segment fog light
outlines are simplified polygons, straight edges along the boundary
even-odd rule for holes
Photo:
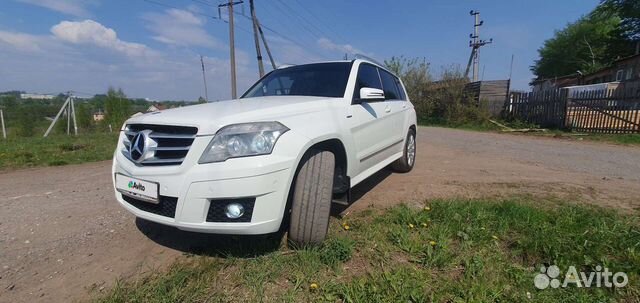
[[[225,208],[225,214],[228,218],[232,219],[236,219],[242,217],[244,213],[244,208],[241,204],[235,203],[229,203]]]

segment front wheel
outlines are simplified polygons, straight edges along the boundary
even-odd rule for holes
[[[403,156],[394,162],[392,164],[392,169],[397,172],[404,173],[411,171],[414,167],[416,154],[416,132],[411,128],[408,133],[406,138],[404,147]]]
[[[322,243],[326,236],[328,231],[333,186],[335,163],[335,157],[333,153],[326,151],[311,151],[302,165],[297,175],[295,182],[292,200],[291,219],[289,229],[288,239],[291,244],[299,247],[309,245],[316,245]]]

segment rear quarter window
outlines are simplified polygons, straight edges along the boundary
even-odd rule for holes
[[[382,82],[383,89],[385,96],[385,100],[398,100],[402,99],[396,82],[396,77],[391,74],[385,70],[379,69],[380,75]]]
[[[397,77],[393,77],[395,78],[396,85],[398,89],[399,95],[399,99],[402,100],[407,100],[406,94],[401,82]]]

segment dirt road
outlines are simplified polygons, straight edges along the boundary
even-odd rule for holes
[[[209,245],[207,236],[180,232],[139,221],[119,207],[114,200],[110,180],[110,161],[80,165],[32,169],[0,173],[0,302],[61,302],[85,300],[111,286],[117,278],[127,278],[168,264],[185,253],[197,251],[197,246]],[[346,211],[356,211],[370,206],[383,207],[404,201],[417,202],[430,198],[454,197],[507,196],[514,194],[553,195],[633,212],[640,210],[640,148],[617,146],[606,144],[522,136],[472,132],[438,128],[420,128],[418,132],[418,156],[415,171],[403,175],[381,172],[356,188],[357,201]]]

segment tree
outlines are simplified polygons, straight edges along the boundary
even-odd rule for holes
[[[634,0],[602,0],[600,7],[604,10],[617,14],[622,20],[620,24],[618,33],[627,40],[636,41],[640,41],[640,1]]]
[[[198,99],[197,104],[202,104],[207,103],[206,99],[204,99],[201,95]]]
[[[543,46],[538,50],[540,59],[536,60],[534,64],[531,68],[532,72],[539,78],[549,78],[563,76],[577,73],[579,71],[585,74],[595,71],[611,63],[614,59],[608,51],[610,42],[613,36],[613,32],[620,23],[620,19],[616,16],[608,15],[592,16],[591,15],[582,18],[575,22],[570,24],[564,29],[556,32],[553,38],[546,41]]]
[[[131,113],[131,102],[126,96],[121,89],[115,90],[114,88],[110,87],[107,93],[104,106],[105,110],[105,123],[117,129],[130,117]]]
[[[538,50],[540,58],[531,67],[532,72],[539,78],[550,78],[574,74],[579,71],[584,74],[592,72],[609,65],[616,60],[633,54],[635,50],[634,40],[640,40],[640,1],[634,0],[602,0],[601,4],[589,14],[572,23],[568,24],[565,28],[555,33],[554,37],[546,41],[543,46]]]
[[[33,106],[24,104],[19,105],[15,114],[17,134],[23,137],[32,137],[35,133],[35,127],[36,117]]]
[[[423,97],[422,93],[428,83],[432,81],[429,71],[429,63],[427,63],[425,58],[418,58],[408,59],[403,56],[398,57],[393,57],[389,60],[384,60],[385,67],[390,71],[402,79],[402,81],[408,93],[411,100],[417,100]]]
[[[93,124],[91,109],[91,107],[86,103],[80,103],[75,106],[76,112],[76,117],[78,125],[79,128],[87,130],[92,128]]]

